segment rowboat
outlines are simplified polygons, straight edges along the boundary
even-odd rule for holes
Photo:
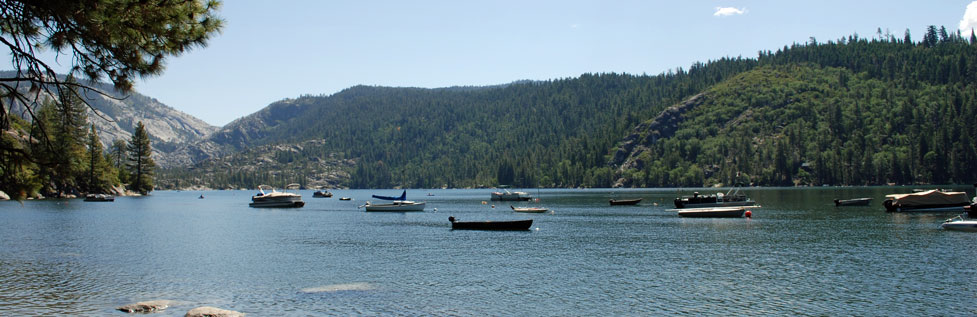
[[[866,206],[870,204],[873,199],[871,198],[857,198],[853,199],[835,199],[834,202],[836,206]]]
[[[547,211],[548,211],[548,209],[540,207],[515,207],[510,205],[510,209],[511,207],[515,212],[532,213],[543,213]]]
[[[701,208],[696,208],[678,209],[678,215],[682,217],[699,218],[736,218],[743,217],[746,211],[745,207],[736,207],[723,207]]]
[[[462,222],[453,217],[449,216],[448,219],[452,226],[452,230],[479,230],[502,231],[522,231],[529,230],[533,221],[533,219],[509,221],[468,221]]]
[[[639,203],[642,199],[643,198],[640,198],[636,199],[623,199],[619,200],[611,199],[609,201],[610,205],[635,205]]]

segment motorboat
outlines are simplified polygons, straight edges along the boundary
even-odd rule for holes
[[[105,194],[88,194],[84,199],[84,201],[97,202],[113,202],[115,197],[113,195]]]
[[[973,232],[977,232],[977,220],[969,219],[965,219],[960,216],[956,216],[958,217],[951,218],[947,220],[941,225],[943,229],[948,230],[962,231]]]
[[[449,221],[451,224],[452,230],[478,230],[501,231],[525,231],[530,229],[533,219],[508,221],[459,221],[452,216],[449,216]]]
[[[250,207],[263,208],[296,208],[303,207],[305,202],[301,200],[301,195],[296,193],[282,191],[282,192],[277,191],[272,187],[268,185],[258,185],[259,193],[253,196],[252,197],[252,201],[249,205]],[[289,184],[285,189],[296,189],[300,186],[297,184]]]
[[[609,204],[613,206],[616,205],[637,205],[644,198],[639,198],[635,199],[619,199],[621,200],[611,199],[609,200]]]
[[[835,199],[834,202],[836,206],[868,206],[873,199],[871,198],[855,198],[853,199]]]
[[[696,208],[719,207],[746,206],[752,206],[757,203],[744,194],[740,194],[738,186],[725,193],[719,192],[713,195],[702,195],[696,192],[691,196],[676,198],[674,201],[676,208]]]
[[[491,201],[528,201],[533,198],[526,192],[518,191],[513,192],[508,190],[504,190],[503,192],[491,192]]]
[[[971,204],[970,200],[965,192],[946,192],[938,190],[929,190],[921,192],[905,194],[894,194],[886,195],[886,200],[882,203],[888,212],[919,212],[923,211],[932,212],[965,211],[965,207]]]
[[[369,201],[360,207],[365,207],[366,211],[377,211],[400,212],[404,212],[423,211],[426,204],[425,202],[419,202],[411,201],[406,199],[406,190],[404,190],[400,196],[396,197],[392,196],[372,195],[373,198],[392,201],[391,203],[373,204]]]
[[[313,194],[314,199],[315,198],[329,198],[333,196],[332,192],[319,190],[315,192]]]
[[[424,202],[418,202],[403,200],[398,200],[390,203],[374,204],[368,202],[362,206],[366,211],[373,212],[405,212],[424,211],[426,203]]]
[[[349,201],[353,199],[350,197],[342,197],[340,198],[339,199],[339,200],[344,201]]]
[[[747,213],[746,207],[736,206],[734,207],[719,207],[695,208],[677,209],[678,215],[682,217],[699,218],[739,218],[745,216],[750,217],[752,216],[752,212]]]
[[[548,211],[548,209],[540,207],[515,207],[510,205],[510,208],[516,212],[531,213],[544,213]]]

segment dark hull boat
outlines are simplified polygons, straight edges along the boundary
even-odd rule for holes
[[[755,202],[745,195],[740,193],[738,188],[734,188],[725,194],[721,193],[722,192],[712,195],[701,195],[697,192],[692,195],[675,199],[674,202],[676,208],[699,208],[720,207],[743,206],[751,206],[755,205]]]
[[[333,194],[331,192],[325,191],[317,191],[313,193],[313,197],[316,198],[328,198],[333,197]]]
[[[449,222],[451,222],[452,230],[477,230],[500,231],[524,231],[529,230],[532,224],[533,220],[529,219],[525,220],[507,221],[458,221],[453,217],[449,217]]]
[[[834,202],[836,206],[868,206],[873,199],[871,198],[856,198],[854,199],[835,199]]]
[[[613,206],[616,205],[637,205],[642,199],[643,198],[639,198],[637,199],[623,199],[619,200],[611,199],[609,200],[609,204]]]

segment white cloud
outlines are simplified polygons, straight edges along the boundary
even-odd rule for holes
[[[965,11],[964,15],[959,24],[959,29],[962,35],[969,36],[973,30],[977,30],[977,1],[972,1],[967,7]]]
[[[717,16],[722,16],[741,15],[746,13],[747,12],[745,8],[741,9],[733,7],[716,7],[716,12],[712,15]]]

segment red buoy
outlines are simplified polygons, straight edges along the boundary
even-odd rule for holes
[[[752,212],[749,210],[748,209],[745,213],[745,217],[750,218],[752,217]]]

